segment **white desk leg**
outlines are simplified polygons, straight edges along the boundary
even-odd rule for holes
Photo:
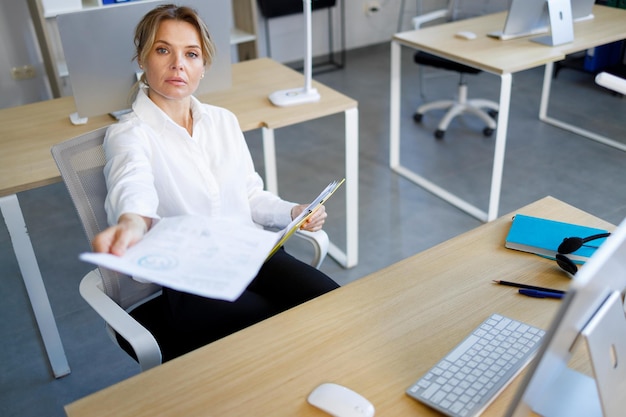
[[[0,198],[0,209],[8,229],[22,276],[48,357],[55,377],[59,378],[71,372],[65,354],[58,330],[43,281],[20,207],[18,197],[14,194]]]
[[[358,177],[359,146],[358,119],[358,110],[357,107],[344,111],[345,117],[345,153],[346,175],[346,251],[344,255],[331,241],[329,245],[329,255],[345,268],[351,268],[357,265],[358,261],[358,216],[359,212],[358,201],[358,188],[359,184]]]
[[[395,172],[447,202],[475,217],[483,221],[487,221],[490,215],[457,196],[430,181],[424,177],[401,165],[400,158],[400,132],[401,84],[401,45],[393,40],[391,43],[391,74],[390,97],[390,168]],[[499,186],[500,178],[494,176],[492,179],[492,192],[497,189],[496,194],[492,194],[490,205],[495,207],[495,212],[497,212],[497,208],[499,196]],[[498,135],[500,135],[500,146],[502,155],[504,151],[505,129],[502,134],[500,128],[498,128]],[[494,173],[501,174],[501,169]],[[494,167],[496,167],[496,159],[494,159]]]
[[[329,245],[329,255],[345,268],[350,268],[356,265],[358,261],[358,109],[354,108],[345,111],[346,170],[346,215],[347,219],[346,230],[346,237],[347,247],[345,254],[330,241]],[[274,129],[262,128],[262,132],[265,172],[265,181],[266,189],[278,195],[275,141]]]
[[[508,125],[511,92],[512,78],[512,74],[501,74],[501,85],[497,126],[492,175],[492,180],[490,193],[489,206],[487,216],[487,221],[491,221],[497,218],[500,198],[506,140]]]
[[[400,158],[399,154],[400,144],[400,118],[401,96],[400,87],[401,89],[401,45],[393,41],[391,43],[391,74],[390,97],[390,168],[393,170],[400,166]]]
[[[554,63],[550,62],[545,65],[544,72],[544,76],[541,96],[539,116],[540,120],[544,121],[547,117],[547,110],[549,103],[551,87],[552,76],[553,70],[553,64]]]
[[[554,118],[547,115],[547,113],[549,102],[554,62],[548,62],[545,67],[539,115],[539,119],[544,122],[579,135],[622,151],[626,151],[626,144],[614,140],[587,130]]]
[[[276,161],[275,140],[274,129],[271,129],[263,127],[262,132],[263,147],[265,170],[265,182],[266,190],[270,191],[277,195],[278,195],[277,173]]]

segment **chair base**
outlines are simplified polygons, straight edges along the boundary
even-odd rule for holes
[[[450,123],[455,117],[465,113],[473,114],[483,120],[486,126],[483,130],[483,134],[488,137],[491,136],[497,127],[495,119],[499,110],[498,104],[492,101],[484,99],[467,99],[467,85],[462,82],[459,86],[458,100],[442,100],[424,104],[418,107],[414,116],[414,120],[419,123],[426,112],[437,109],[448,109],[445,115],[440,122],[434,134],[437,139],[442,139]]]

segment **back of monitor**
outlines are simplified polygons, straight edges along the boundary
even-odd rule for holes
[[[532,41],[551,46],[554,46],[572,42],[574,39],[572,8],[571,0],[551,0],[547,1],[548,7],[550,26],[550,35],[531,39]]]
[[[596,0],[571,0],[572,19],[576,22],[593,18],[593,8]]]
[[[550,18],[548,8],[549,0],[511,0],[507,16],[503,30],[490,33],[489,36],[498,38],[504,40],[547,33],[550,27]],[[573,22],[577,22],[593,18],[593,7],[596,0],[570,0],[571,8],[571,17]]]
[[[548,27],[548,12],[546,0],[512,0],[508,12],[504,27],[502,31],[490,33],[489,36],[495,37],[504,40],[546,32]]]
[[[77,110],[79,117],[87,117],[117,112],[129,108],[131,104],[130,90],[137,79],[138,65],[132,58],[135,52],[133,41],[135,27],[145,14],[165,1],[143,0],[99,7],[58,15],[57,22]],[[195,9],[208,26],[210,34],[216,46],[217,54],[195,93],[198,95],[231,87],[230,30],[232,26],[232,13],[230,0],[186,0],[184,4]]]
[[[621,417],[626,406],[626,400],[623,395],[626,388],[626,322],[623,297],[626,286],[626,218],[576,274],[566,297],[563,302],[544,338],[543,345],[521,384],[506,414],[507,417],[528,417],[533,411],[545,417]],[[584,340],[587,346],[581,351],[589,354],[589,359],[593,366],[593,378],[567,367],[576,348],[580,349]]]

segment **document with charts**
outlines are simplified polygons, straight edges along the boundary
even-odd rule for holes
[[[211,298],[233,301],[237,299],[257,274],[263,264],[308,218],[320,205],[324,204],[332,194],[344,181],[332,183],[295,219],[284,229],[278,232],[273,232],[250,226],[243,226],[231,219],[186,215],[161,219],[145,236],[141,241],[129,248],[123,256],[101,253],[84,253],[79,256],[81,260],[133,276],[136,280],[152,282],[174,289]]]

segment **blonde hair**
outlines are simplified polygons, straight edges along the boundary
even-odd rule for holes
[[[206,25],[195,10],[186,6],[179,6],[172,4],[165,4],[158,6],[146,14],[138,24],[135,30],[134,42],[136,50],[133,58],[140,62],[145,62],[150,52],[155,41],[157,31],[162,21],[167,20],[174,20],[187,22],[193,26],[197,31],[200,37],[203,62],[205,66],[210,66],[215,55],[216,49]],[[133,90],[135,93],[140,83],[147,84],[144,72]]]

